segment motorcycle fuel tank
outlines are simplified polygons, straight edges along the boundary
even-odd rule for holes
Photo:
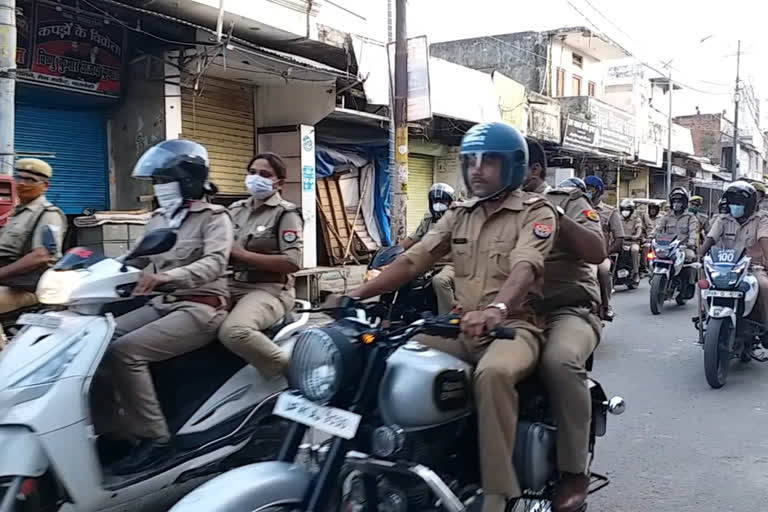
[[[386,424],[399,426],[405,430],[418,430],[439,425],[469,414],[472,408],[471,389],[472,367],[461,360],[443,352],[429,348],[415,342],[410,342],[394,352],[387,362],[387,368],[379,388],[379,402],[382,418]]]

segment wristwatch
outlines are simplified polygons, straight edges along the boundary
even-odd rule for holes
[[[502,302],[497,302],[499,303],[493,303],[488,305],[485,309],[489,309],[491,308],[498,309],[501,313],[503,317],[503,318],[507,318],[509,312],[508,308],[506,304]]]

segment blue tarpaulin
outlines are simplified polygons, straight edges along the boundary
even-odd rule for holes
[[[382,145],[380,140],[358,142],[354,144],[325,143],[322,137],[317,137],[320,141],[316,149],[316,175],[318,179],[327,177],[333,174],[334,168],[349,163],[361,168],[360,161],[373,162],[375,179],[374,212],[382,244],[387,247],[392,244],[389,219],[390,213],[390,176],[388,166],[388,147],[385,139]]]

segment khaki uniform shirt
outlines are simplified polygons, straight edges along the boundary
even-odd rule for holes
[[[474,199],[456,205],[447,211],[440,220],[422,239],[403,255],[420,268],[426,268],[450,252],[455,270],[455,283],[457,303],[465,311],[481,310],[493,302],[516,264],[522,262],[530,263],[538,280],[532,291],[533,296],[541,297],[541,280],[544,270],[544,261],[554,245],[557,225],[557,216],[553,206],[539,195],[516,190],[508,195],[498,210],[488,215],[484,207]],[[529,300],[517,307],[511,307],[509,324],[530,328],[534,313]]]
[[[720,215],[715,219],[707,237],[712,238],[717,246],[728,249],[746,248],[748,254],[752,259],[752,264],[759,265],[764,265],[768,262],[764,262],[763,253],[759,243],[759,239],[768,238],[768,217],[755,213],[742,224],[736,219],[730,215]]]
[[[146,269],[158,273],[164,273],[172,278],[171,284],[175,289],[172,295],[209,295],[230,297],[225,276],[233,240],[233,230],[230,216],[225,207],[201,201],[192,201],[186,216],[177,230],[177,241],[173,248],[168,252],[139,259],[139,264],[152,264]],[[161,208],[155,211],[147,225],[146,231],[170,226]]]
[[[274,255],[285,255],[300,269],[303,262],[303,221],[297,206],[285,200],[277,192],[262,202],[252,197],[232,204],[230,210],[235,226],[235,239],[240,246],[251,252]],[[249,269],[238,261],[235,265],[235,272],[230,283],[235,294],[245,290],[261,289],[274,292],[275,297],[287,291],[292,299],[295,293],[294,276],[271,272],[260,269]]]
[[[594,267],[572,253],[560,240],[558,235],[553,248],[545,260],[541,308],[548,310],[566,306],[589,306],[591,302],[600,303],[600,293]],[[544,195],[551,203],[562,208],[566,216],[603,238],[600,216],[595,212],[584,194],[579,189],[549,189]]]
[[[620,215],[625,238],[625,239],[633,241],[638,241],[642,238],[643,224],[642,219],[637,212],[633,212],[627,219]]]
[[[678,240],[690,249],[697,247],[698,228],[699,224],[695,215],[689,212],[685,212],[678,216],[674,212],[670,211],[659,220],[654,231],[654,237],[658,237],[664,235],[676,235]]]
[[[642,220],[643,222],[643,237],[647,239],[653,235],[655,228],[656,224],[660,218],[659,214],[655,218],[651,218],[647,212],[643,212]]]
[[[63,239],[67,229],[67,219],[63,212],[47,200],[43,194],[27,204],[17,206],[9,220],[0,232],[0,265],[7,265],[20,259],[32,250],[42,247],[42,232],[45,225],[51,226],[56,237],[57,249],[56,259],[60,258]]]
[[[429,231],[436,223],[428,212],[422,220],[415,231],[407,237],[414,243],[419,242]],[[441,266],[446,265],[451,263],[450,255],[447,255],[435,264]]]
[[[594,209],[599,215],[606,245],[608,247],[615,242],[616,239],[625,237],[623,227],[618,210],[614,207],[608,205],[601,201]]]

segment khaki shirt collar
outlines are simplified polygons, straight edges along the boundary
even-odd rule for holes
[[[521,189],[516,189],[507,193],[506,197],[497,209],[506,209],[516,211],[523,210],[523,193]],[[458,207],[473,208],[481,203],[480,202],[479,198],[473,198],[457,204]]]
[[[33,209],[37,206],[41,205],[43,203],[47,202],[45,194],[41,194],[41,195],[28,203],[23,205],[19,204],[16,209],[16,212],[20,212],[26,209]]]
[[[248,203],[252,210],[256,210],[263,205],[272,206],[270,207],[278,206],[282,200],[281,192],[275,191],[274,194],[265,200],[259,200],[252,196],[249,200]]]

